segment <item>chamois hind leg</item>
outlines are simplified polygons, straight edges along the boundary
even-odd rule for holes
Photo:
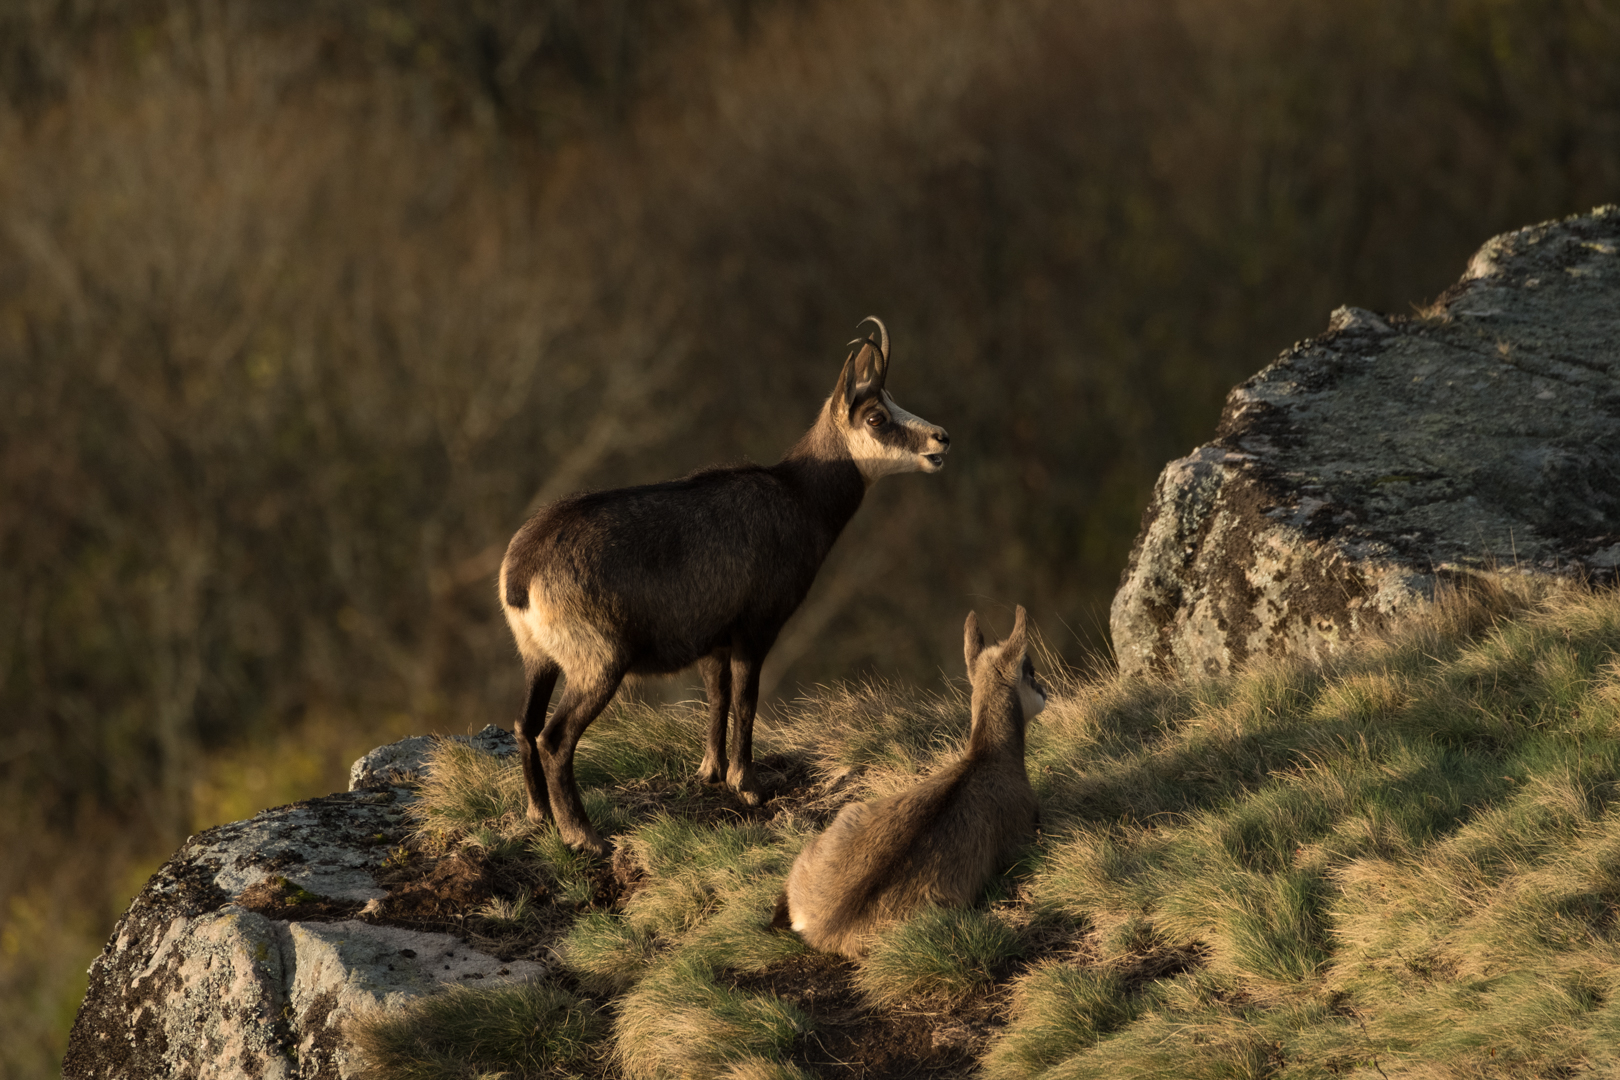
[[[538,747],[549,790],[552,813],[562,838],[570,847],[601,855],[608,854],[608,846],[589,821],[574,777],[573,760],[578,741],[588,726],[610,702],[623,677],[623,671],[597,672],[595,679],[577,679],[570,675],[558,703],[541,733]]]
[[[550,800],[536,745],[536,739],[544,728],[547,707],[560,671],[559,666],[547,656],[537,662],[524,662],[528,685],[526,702],[513,730],[517,738],[528,799],[527,819],[538,824],[551,816]]]
[[[752,760],[752,730],[756,713],[763,649],[757,657],[748,650],[734,647],[731,660],[732,710],[733,728],[727,782],[748,806],[760,806],[764,800],[754,771]]]
[[[725,763],[727,724],[732,685],[729,650],[721,649],[699,660],[698,664],[704,683],[709,712],[709,721],[705,753],[697,774],[701,781],[709,783],[723,783],[726,779]]]

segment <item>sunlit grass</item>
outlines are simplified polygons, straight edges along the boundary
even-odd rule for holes
[[[929,907],[878,937],[869,954],[861,961],[855,981],[869,1001],[877,1005],[894,1005],[931,998],[948,1002],[992,985],[1022,951],[1017,933],[997,916],[984,910]]]
[[[708,709],[700,702],[661,706],[638,701],[614,702],[591,726],[581,741],[576,762],[576,777],[582,785],[624,784],[636,780],[655,778],[678,780],[693,776],[703,755]]]
[[[1094,1046],[1102,1037],[1127,1023],[1143,1010],[1140,1000],[1127,989],[1119,975],[1106,967],[1047,962],[1015,980],[1008,1027],[992,1044],[983,1062],[987,1080],[1023,1080]]]
[[[591,1004],[547,983],[530,982],[485,989],[457,986],[412,1000],[401,1008],[375,1010],[357,1017],[346,1028],[347,1038],[363,1059],[363,1075],[371,1080],[474,1080],[494,1074],[560,1078],[575,1073],[595,1056],[607,1026]]]
[[[783,745],[810,756],[825,782],[853,775],[858,776],[862,789],[875,795],[886,795],[911,783],[936,761],[940,754],[957,746],[966,735],[970,724],[969,700],[959,691],[933,694],[881,681],[873,680],[847,686],[819,687],[794,701],[788,708],[778,738]]]
[[[725,988],[714,981],[714,971],[702,961],[678,955],[651,972],[620,1000],[614,1028],[614,1059],[632,1080],[716,1075],[733,1062],[744,1068],[742,1075],[770,1073],[772,1061],[779,1061],[797,1038],[810,1030],[808,1018],[796,1007],[771,996]]]
[[[522,774],[516,755],[496,756],[459,741],[441,740],[426,757],[417,800],[408,808],[419,836],[430,845],[443,847],[468,837],[484,847],[500,846],[531,831],[526,818],[527,797]]]
[[[986,1075],[998,1077],[1195,1077],[1493,1073],[1527,1077],[1616,1063],[1620,986],[1620,596],[1576,593],[1543,599],[1493,592],[1447,600],[1433,621],[1322,666],[1272,661],[1245,675],[1186,685],[1050,679],[1059,693],[1031,731],[1030,763],[1044,800],[1045,836],[994,890],[995,908],[929,909],[887,931],[857,968],[856,982],[874,1010],[951,1001],[1010,985],[1009,1021],[985,1051]],[[618,840],[644,879],[619,912],[583,912],[557,947],[561,964],[584,988],[617,999],[612,1053],[628,1076],[792,1076],[787,1054],[807,1023],[795,1009],[766,995],[730,990],[723,976],[764,970],[806,951],[797,937],[765,925],[784,873],[808,833],[801,818],[713,825],[662,812],[621,822]],[[858,798],[891,791],[931,767],[965,730],[965,703],[950,695],[907,701],[903,690],[867,683],[805,699],[779,737]],[[457,812],[445,816],[467,841],[511,818],[510,768],[451,754]],[[652,721],[620,727],[614,761],[658,763],[667,727]],[[525,849],[560,878],[585,882],[589,863],[539,830]],[[614,814],[610,786],[586,786],[594,814]]]
[[[1245,675],[1182,685],[1075,680],[1051,671],[1054,700],[1030,731],[1029,764],[1043,801],[1044,835],[974,908],[925,910],[884,932],[854,974],[870,1010],[939,1008],[983,994],[1007,994],[1007,1022],[983,1050],[987,1078],[1501,1075],[1524,1078],[1620,1067],[1620,595],[1574,593],[1542,599],[1489,593],[1447,600],[1434,621],[1321,666],[1274,660]],[[786,870],[813,827],[805,809],[760,821],[701,822],[625,792],[652,781],[682,792],[701,736],[701,716],[683,706],[637,706],[597,734],[583,797],[640,877],[616,910],[591,910],[602,866],[526,820],[519,764],[446,741],[433,753],[415,815],[421,841],[442,848],[469,846],[543,872],[572,921],[552,951],[562,979],[610,1002],[604,1020],[552,989],[529,1028],[502,1026],[511,1002],[469,996],[426,999],[371,1052],[391,1076],[441,1077],[503,1071],[540,1075],[599,1054],[627,1077],[719,1076],[803,1080],[792,1058],[811,1022],[795,1005],[735,982],[806,954],[802,940],[767,925]],[[891,792],[932,768],[965,734],[965,702],[951,693],[909,701],[901,688],[865,683],[804,699],[771,736],[855,799]],[[484,926],[514,934],[541,923],[535,897],[492,900],[475,914]],[[447,1016],[488,1032],[476,1063],[449,1041]]]

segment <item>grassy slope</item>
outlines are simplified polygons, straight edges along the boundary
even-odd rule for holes
[[[497,559],[528,506],[575,488],[652,481],[713,461],[779,455],[825,395],[855,318],[877,311],[896,333],[899,400],[949,428],[960,447],[944,477],[896,481],[855,519],[772,658],[768,686],[876,671],[929,680],[970,597],[1021,598],[1052,631],[1065,619],[1070,658],[1097,641],[1148,491],[1163,462],[1205,439],[1227,389],[1342,302],[1395,311],[1444,287],[1491,232],[1590,207],[1620,189],[1620,20],[1597,0],[1140,0],[894,0],[477,0],[31,0],[0,5],[0,509],[0,915],[0,1080],[54,1075],[91,961],[135,890],[189,830],[342,785],[346,761],[378,726],[465,731],[516,713],[522,678],[491,588]]]
[[[976,911],[926,913],[864,963],[854,979],[871,1002],[947,1002],[995,983],[1008,1019],[981,1059],[989,1077],[1544,1076],[1620,1066],[1620,818],[1613,804],[1620,791],[1620,596],[1608,591],[1532,602],[1498,594],[1453,602],[1428,625],[1322,669],[1285,661],[1203,684],[1069,683],[1034,728],[1029,766],[1046,811],[1044,837]],[[610,1002],[595,1037],[545,1066],[637,1076],[803,1076],[792,1051],[813,1022],[790,1001],[738,988],[734,975],[779,967],[805,952],[795,937],[766,930],[771,901],[798,846],[837,801],[784,800],[772,819],[714,824],[637,809],[636,785],[689,772],[698,757],[695,718],[646,709],[598,728],[582,768],[597,815],[646,872],[645,885],[615,911],[584,910],[560,942],[565,984]],[[965,701],[862,686],[805,700],[773,735],[777,750],[813,755],[819,773],[862,795],[894,789],[925,769],[966,727]],[[548,863],[561,895],[585,877],[545,836],[524,837],[513,769],[447,758],[422,829],[440,843],[474,842]],[[500,1068],[499,1039],[480,1062],[422,1071],[422,1040],[395,1041],[383,1075],[464,1076]],[[428,999],[393,1029],[423,1031],[440,1002]],[[577,1011],[558,1011],[566,1035],[581,1031]]]

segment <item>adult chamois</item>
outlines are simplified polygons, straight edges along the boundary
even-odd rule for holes
[[[791,926],[813,947],[855,958],[866,953],[876,932],[927,904],[966,905],[1035,832],[1040,812],[1025,769],[1025,727],[1045,706],[1046,694],[1026,654],[1026,612],[1020,605],[1010,637],[998,645],[986,646],[974,613],[965,622],[965,656],[972,689],[972,725],[966,755],[914,787],[884,799],[846,806],[823,833],[809,841],[796,859],[776,907],[773,926]]]
[[[727,782],[751,806],[762,802],[750,754],[761,666],[785,622],[800,605],[826,556],[873,481],[896,472],[939,472],[950,443],[946,431],[901,409],[885,388],[890,340],[881,320],[868,318],[874,331],[852,341],[836,386],[809,430],[775,466],[739,465],[704,469],[676,481],[571,496],[539,510],[513,537],[500,568],[498,591],[527,674],[528,698],[516,727],[532,822],[553,816],[566,843],[602,854],[608,849],[584,811],[572,769],[576,744],[628,674],[668,674],[698,663],[709,703],[708,745],[698,775],[708,782]],[[548,721],[545,710],[560,673],[566,684]],[[736,726],[725,767],[729,711]]]

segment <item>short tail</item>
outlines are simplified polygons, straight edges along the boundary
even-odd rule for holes
[[[510,550],[502,562],[499,572],[499,591],[506,606],[519,611],[525,611],[529,605],[529,588],[532,576],[521,572],[520,568],[512,564]]]
[[[777,899],[770,925],[772,929],[782,930],[791,928],[791,918],[787,892],[785,887]]]

